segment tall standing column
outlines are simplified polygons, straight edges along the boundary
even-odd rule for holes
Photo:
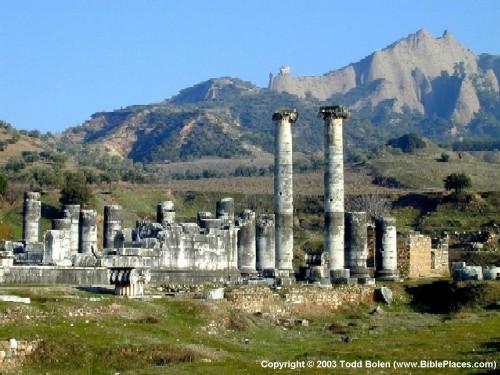
[[[292,135],[291,125],[298,119],[298,112],[294,109],[281,109],[274,113],[272,118],[275,122],[276,126],[275,131],[275,149],[274,172],[274,202],[275,224],[275,255],[276,267],[281,277],[289,277],[293,276],[293,267],[292,263],[293,257],[293,180]]]
[[[39,225],[41,214],[41,208],[40,193],[36,192],[24,192],[23,213],[23,240],[25,244],[39,242]]]
[[[343,120],[349,116],[348,110],[341,106],[328,106],[320,107],[319,113],[323,116],[324,122],[324,157],[325,161],[324,174],[324,206],[325,216],[324,247],[329,256],[329,268],[332,281],[337,282],[344,282],[348,280],[349,276],[349,271],[345,269],[344,260],[344,182],[343,159]]]
[[[375,256],[376,270],[376,278],[379,280],[398,280],[399,278],[397,260],[397,239],[396,220],[392,217],[381,217],[376,220],[376,252]]]
[[[70,237],[70,254],[73,255],[77,254],[79,250],[79,231],[80,209],[80,205],[64,205],[64,217],[69,218],[71,222]]]
[[[92,249],[97,250],[97,215],[95,210],[83,209],[80,212],[79,235],[79,252],[85,254],[92,254]]]
[[[118,205],[105,205],[104,208],[103,238],[103,248],[115,248],[115,237],[117,233],[121,231],[122,227],[122,207]]]

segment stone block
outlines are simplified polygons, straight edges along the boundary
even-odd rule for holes
[[[206,294],[206,299],[209,300],[220,300],[224,299],[224,288],[217,288],[213,289],[209,289]]]

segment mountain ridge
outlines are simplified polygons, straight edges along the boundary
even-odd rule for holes
[[[498,77],[492,69],[483,70],[479,66],[479,59],[468,49],[456,41],[450,32],[445,31],[441,37],[435,38],[424,28],[419,31],[397,41],[388,46],[369,55],[359,61],[336,70],[330,71],[321,76],[303,77],[291,76],[289,67],[282,67],[278,75],[271,80],[270,89],[280,92],[286,92],[302,97],[310,95],[320,100],[326,100],[335,95],[348,93],[349,91],[379,80],[380,84],[373,88],[365,97],[350,104],[353,109],[360,110],[366,107],[374,107],[387,100],[394,100],[391,109],[399,113],[405,106],[420,113],[428,114],[430,101],[432,102],[433,83],[440,84],[439,80],[444,74],[461,79],[460,84],[455,89],[456,102],[448,104],[454,106],[452,113],[454,122],[460,125],[468,124],[480,108],[478,96],[472,80],[480,78],[484,87],[489,85],[498,94]]]
[[[133,160],[148,162],[179,161],[205,157],[233,158],[238,157],[256,158],[260,153],[273,153],[273,125],[271,119],[272,112],[278,107],[295,107],[301,114],[300,119],[294,126],[294,146],[298,152],[319,153],[322,146],[322,132],[318,127],[317,108],[321,105],[336,103],[348,106],[353,114],[345,131],[346,146],[365,149],[374,148],[390,136],[397,136],[406,131],[414,131],[437,141],[454,141],[459,136],[500,134],[500,101],[498,97],[498,75],[500,71],[500,56],[486,55],[477,56],[456,41],[448,31],[436,39],[427,30],[420,30],[352,64],[316,77],[293,77],[288,67],[282,67],[278,76],[271,77],[270,88],[263,88],[234,77],[213,78],[181,90],[178,94],[159,103],[131,106],[114,111],[97,113],[80,126],[68,129],[60,135],[60,141],[65,143],[101,145],[108,153]]]

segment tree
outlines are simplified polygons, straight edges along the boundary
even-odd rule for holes
[[[387,146],[388,145],[392,147],[401,149],[403,152],[408,153],[415,151],[417,149],[421,149],[426,147],[425,141],[417,135],[413,133],[409,133],[397,138],[392,139],[387,142]]]
[[[368,194],[361,194],[354,197],[348,203],[348,207],[350,211],[359,211],[368,213],[369,218],[374,219],[382,217],[386,215],[390,212],[391,206],[391,201],[383,194],[370,193]]]
[[[2,195],[2,196],[6,193],[8,185],[8,183],[7,179],[4,175],[0,173],[0,195]]]
[[[84,206],[89,206],[93,198],[92,192],[90,188],[87,183],[85,175],[82,173],[70,173],[65,176],[65,183],[63,188],[61,192],[60,202],[65,205],[68,204],[78,204]]]
[[[449,154],[443,152],[441,155],[440,159],[438,159],[438,161],[443,162],[449,162],[450,156]]]
[[[470,178],[466,174],[462,173],[453,173],[445,178],[444,182],[444,186],[446,190],[453,190],[457,193],[461,192],[463,190],[471,187],[472,186],[472,182]]]

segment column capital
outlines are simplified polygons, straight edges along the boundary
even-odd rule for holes
[[[273,121],[288,120],[288,122],[293,123],[298,119],[299,114],[296,109],[279,109],[274,112],[272,119]]]
[[[337,105],[333,105],[335,106],[321,106],[319,110],[319,115],[324,117],[323,118],[324,120],[332,118],[339,119],[347,119],[350,115],[349,111],[343,106]]]

